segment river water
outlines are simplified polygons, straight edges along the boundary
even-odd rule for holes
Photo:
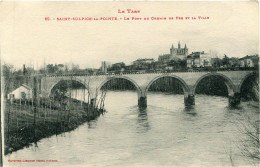
[[[43,139],[37,143],[37,147],[33,146],[18,151],[6,156],[4,161],[11,160],[58,160],[58,162],[46,163],[48,162],[29,162],[25,163],[5,162],[10,166],[53,166],[57,167],[70,166],[104,166],[108,167],[127,166],[195,166],[231,166],[230,154],[235,166],[247,166],[251,165],[249,161],[241,156],[239,147],[244,135],[238,129],[238,124],[245,121],[248,115],[258,117],[258,104],[250,102],[242,102],[239,108],[234,109],[228,108],[228,99],[224,97],[220,97],[201,95],[195,95],[195,107],[185,108],[183,95],[167,95],[160,93],[149,93],[147,97],[148,99],[148,107],[144,110],[140,110],[137,105],[137,93],[132,91],[111,91],[107,94],[105,105],[107,112],[96,120],[82,125],[73,131]]]

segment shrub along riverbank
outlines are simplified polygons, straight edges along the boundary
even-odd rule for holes
[[[58,107],[53,105],[52,107],[42,104],[37,107],[37,111],[38,112],[34,113],[34,106],[30,104],[25,102],[21,102],[17,101],[13,103],[7,102],[5,107],[4,128],[5,142],[4,155],[8,154],[18,150],[33,143],[37,143],[40,139],[59,134],[65,132],[73,130],[85,122],[90,121],[95,119],[105,112],[103,109],[99,109],[87,104],[74,99],[72,99],[70,105],[70,109],[66,109],[66,107]]]

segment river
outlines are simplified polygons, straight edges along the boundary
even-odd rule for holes
[[[238,129],[238,124],[245,121],[247,114],[258,118],[258,105],[251,102],[242,102],[238,108],[232,109],[228,107],[228,99],[223,97],[200,95],[195,95],[195,107],[185,108],[183,95],[167,95],[160,93],[149,93],[147,97],[148,99],[148,107],[144,110],[140,110],[137,105],[137,93],[132,91],[111,91],[107,94],[105,105],[107,112],[96,120],[82,125],[73,131],[43,139],[37,143],[37,147],[34,145],[5,156],[5,161],[9,160],[58,160],[58,162],[25,162],[21,163],[13,162],[4,162],[11,166],[53,166],[57,167],[70,166],[104,166],[108,167],[127,166],[208,166],[231,166],[230,156],[231,154],[235,166],[247,166],[252,165],[247,160],[241,156],[239,146],[243,136]]]

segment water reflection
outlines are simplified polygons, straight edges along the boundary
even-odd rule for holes
[[[185,106],[183,110],[184,113],[189,114],[193,116],[197,116],[197,114],[196,107],[192,105],[193,106]]]
[[[92,120],[88,122],[86,122],[87,125],[89,129],[95,129],[97,126],[98,117],[96,120]]]
[[[145,133],[151,129],[149,123],[147,113],[147,109],[141,108],[139,108],[138,111],[137,126],[138,124],[137,129],[137,133]]]
[[[228,111],[229,110],[241,110],[242,108],[240,105],[236,106],[230,106],[230,105],[226,107]]]

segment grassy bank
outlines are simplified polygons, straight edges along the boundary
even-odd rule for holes
[[[54,105],[51,107],[43,104],[38,106],[36,114],[34,114],[34,108],[31,104],[18,102],[13,104],[7,103],[4,112],[4,131],[5,135],[4,140],[5,146],[4,151],[5,155],[11,153],[31,144],[36,142],[43,138],[69,131],[74,129],[85,122],[95,119],[103,113],[103,111],[90,106],[86,103],[82,103],[76,100],[72,100],[70,106],[70,110],[55,106]]]

